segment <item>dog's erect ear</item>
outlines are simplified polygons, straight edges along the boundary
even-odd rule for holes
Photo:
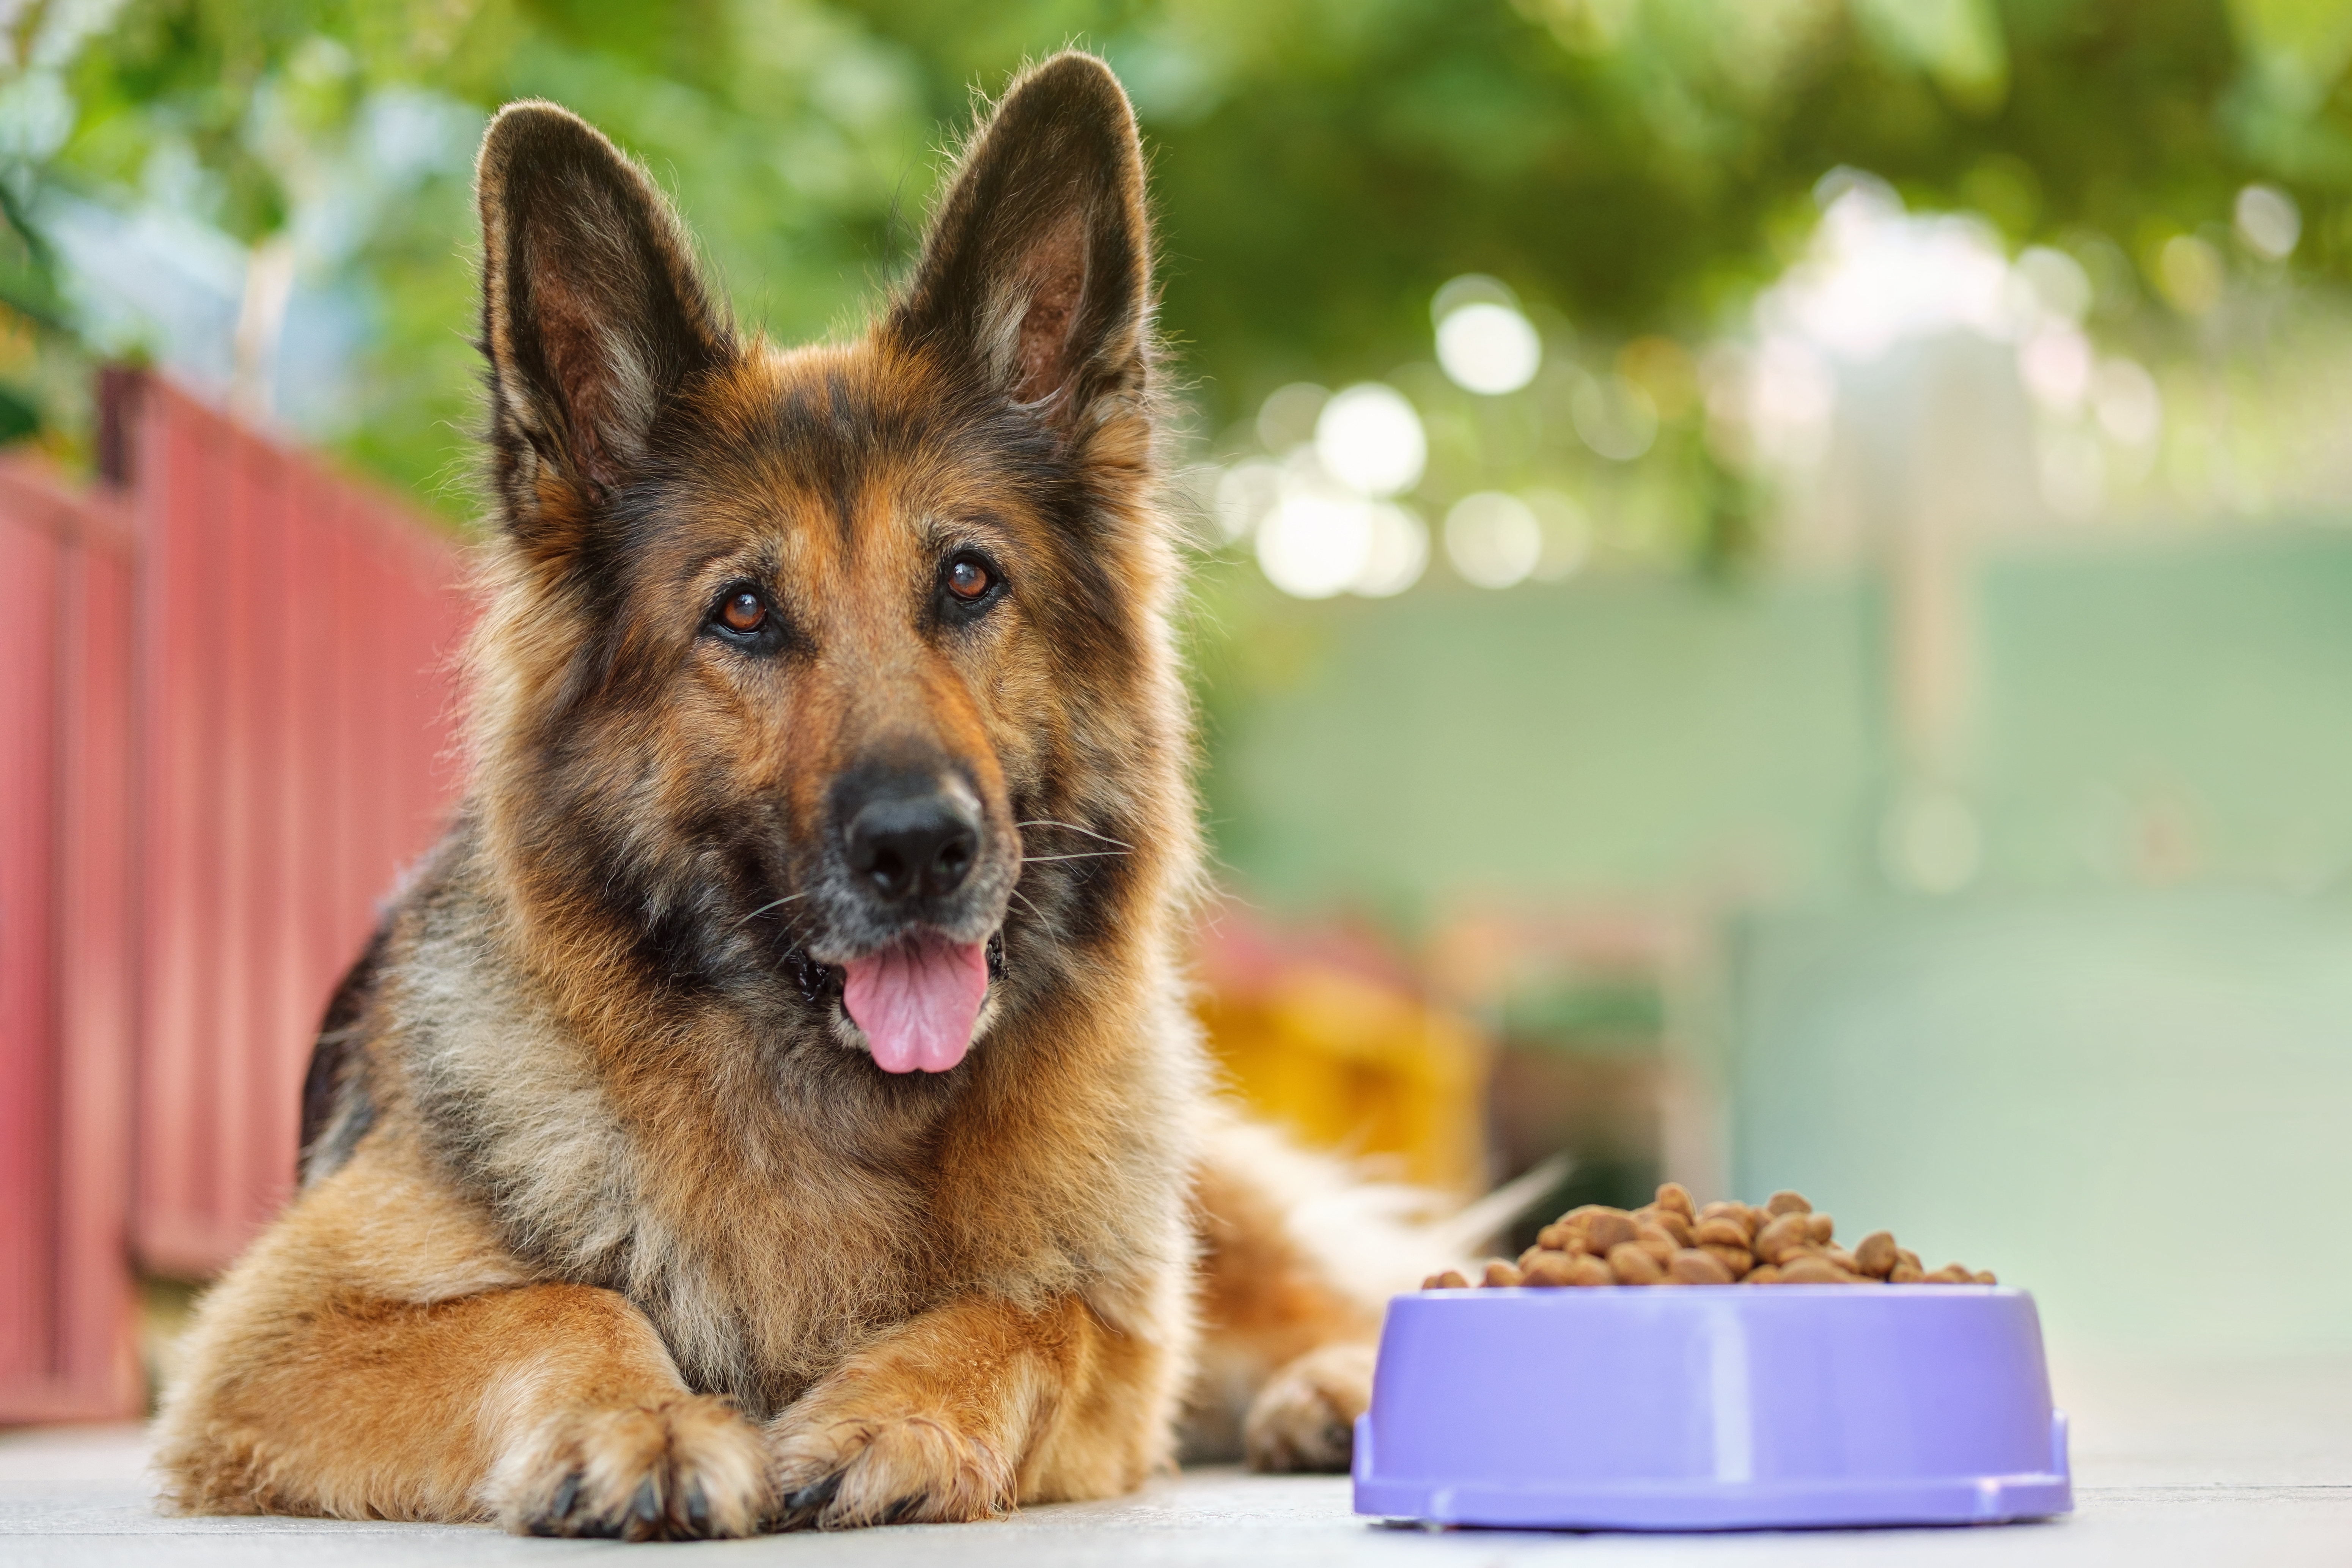
[[[733,353],[732,331],[698,277],[683,228],[650,180],[598,132],[565,110],[544,102],[521,102],[501,110],[486,133],[478,166],[477,192],[483,231],[483,346],[490,363],[493,438],[511,519],[525,526],[544,501],[543,480],[551,477],[572,488],[579,503],[591,505],[629,475],[664,405],[691,375],[726,363]]]
[[[1080,434],[1098,416],[1107,398],[1133,398],[1145,389],[1150,350],[1150,264],[1142,162],[1133,114],[1122,89],[1106,64],[1087,55],[1065,52],[1017,79],[971,142],[930,226],[911,286],[891,317],[890,329],[903,341],[964,363],[993,392],[1034,407],[1065,434]]]

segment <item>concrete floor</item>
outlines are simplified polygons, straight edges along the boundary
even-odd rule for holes
[[[1192,1473],[1115,1502],[1037,1508],[996,1524],[905,1527],[670,1548],[512,1539],[485,1529],[268,1520],[171,1520],[154,1514],[143,1473],[145,1444],[134,1426],[0,1434],[0,1563],[87,1568],[128,1564],[550,1563],[595,1554],[693,1551],[696,1563],[905,1565],[951,1558],[956,1568],[1116,1563],[1121,1568],[1193,1563],[1495,1565],[1540,1562],[1779,1564],[1887,1561],[2008,1564],[2352,1564],[2352,1363],[2294,1362],[2228,1366],[2168,1363],[2062,1363],[2055,1377],[2061,1402],[2073,1415],[2078,1512],[2059,1522],[1999,1528],[1665,1536],[1537,1534],[1390,1529],[1352,1515],[1345,1479],[1254,1478],[1218,1470]]]

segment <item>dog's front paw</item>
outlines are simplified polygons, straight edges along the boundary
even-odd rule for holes
[[[669,1402],[567,1410],[542,1422],[498,1464],[488,1500],[500,1524],[518,1534],[618,1538],[635,1541],[746,1536],[757,1532],[772,1506],[767,1454],[759,1430],[720,1398],[682,1395]]]
[[[993,1517],[1009,1510],[1014,1500],[1015,1470],[1010,1458],[963,1432],[950,1412],[925,1408],[915,1401],[877,1397],[878,1391],[854,1387],[814,1392],[768,1428],[782,1529],[832,1529],[899,1522],[969,1521]]]
[[[1250,1468],[1260,1471],[1294,1472],[1345,1472],[1350,1468],[1354,1421],[1370,1406],[1375,1352],[1373,1346],[1359,1344],[1327,1345],[1297,1358],[1276,1373],[1252,1403],[1244,1428],[1244,1455]]]

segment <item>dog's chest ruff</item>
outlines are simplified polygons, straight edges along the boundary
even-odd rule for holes
[[[626,1110],[584,1044],[498,954],[480,912],[452,900],[438,903],[394,983],[396,1037],[425,1140],[457,1184],[490,1213],[506,1244],[531,1274],[622,1291],[652,1320],[690,1386],[730,1395],[753,1414],[778,1411],[869,1338],[954,1292],[977,1289],[1028,1306],[1075,1289],[1116,1321],[1136,1279],[1187,1262],[1185,1095],[1198,1077],[1194,1043],[1181,1021],[1141,1021],[1171,1037],[1141,1040],[1115,1095],[1086,1100],[1085,1126],[1046,1118],[992,1144],[969,1096],[949,1106],[934,1131],[878,1158],[807,1135],[781,1104],[721,1118],[712,1107],[757,1095],[751,1074],[725,1097],[681,1081]]]

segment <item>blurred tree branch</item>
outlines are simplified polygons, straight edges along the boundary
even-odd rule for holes
[[[1167,255],[1165,321],[1202,403],[1224,422],[1285,380],[1376,375],[1426,353],[1430,289],[1462,271],[1502,276],[1534,307],[1605,342],[1649,331],[1703,339],[1786,261],[1811,223],[1814,184],[1840,163],[1872,169],[1920,205],[1979,209],[2017,243],[2105,237],[2136,259],[2163,235],[2226,224],[2233,193],[2255,177],[2283,184],[2309,215],[2298,269],[2334,281],[2352,265],[2352,5],[2260,0],[284,0],[49,1],[17,15],[0,101],[0,209],[27,258],[0,298],[32,321],[68,319],[39,258],[42,191],[183,210],[245,243],[291,231],[308,279],[344,289],[369,322],[363,370],[339,441],[350,454],[455,510],[471,403],[468,163],[458,134],[399,164],[423,104],[478,117],[511,96],[555,96],[606,125],[676,192],[749,320],[789,339],[846,325],[904,258],[940,147],[1018,62],[1073,41],[1104,50],[1129,82],[1152,143]],[[1706,531],[1744,538],[1739,505],[1719,500]]]

